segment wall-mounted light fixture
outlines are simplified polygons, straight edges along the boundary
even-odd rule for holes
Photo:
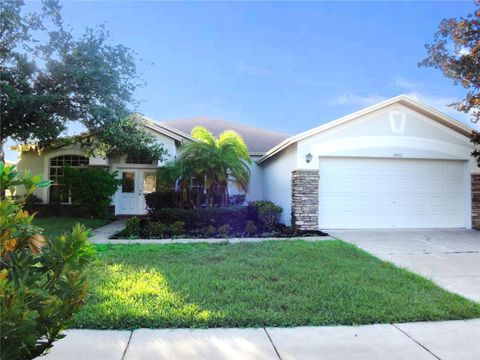
[[[305,155],[305,159],[307,163],[311,163],[309,162],[311,161],[313,157],[311,153],[309,153]]]

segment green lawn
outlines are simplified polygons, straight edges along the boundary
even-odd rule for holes
[[[90,328],[130,329],[144,327],[237,327],[318,325],[337,324],[359,324],[471,318],[480,316],[480,305],[444,291],[428,280],[384,262],[349,244],[339,241],[308,242],[300,241],[274,241],[258,243],[220,244],[120,245],[97,245],[99,261],[89,270],[90,293],[83,308],[75,317],[73,327]]]
[[[47,217],[45,218],[34,218],[33,224],[40,227],[44,229],[43,235],[48,238],[48,237],[57,236],[71,230],[74,225],[78,222],[86,226],[87,228],[94,229],[104,225],[111,221],[107,219],[85,218],[57,217]]]

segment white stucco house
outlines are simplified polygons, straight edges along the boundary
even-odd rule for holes
[[[270,200],[283,207],[283,222],[305,229],[380,228],[469,228],[480,225],[480,168],[471,155],[473,148],[470,138],[472,129],[438,111],[403,95],[401,95],[294,136],[211,119],[199,118],[166,122],[158,122],[143,117],[145,127],[157,136],[169,151],[170,156],[177,156],[182,144],[193,140],[188,134],[195,125],[203,125],[216,134],[227,129],[235,130],[243,136],[250,150],[252,158],[250,189],[246,195],[247,200]],[[87,158],[79,145],[39,154],[28,152],[19,154],[18,168],[44,174],[53,180],[60,175],[63,164],[75,166],[106,166],[126,180],[113,199],[116,214],[145,214],[144,193],[154,190],[155,170],[161,163],[146,163],[141,159],[132,159],[126,156],[112,159]],[[36,195],[48,203],[51,190],[41,189]]]

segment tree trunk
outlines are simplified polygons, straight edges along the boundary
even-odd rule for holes
[[[4,163],[5,164],[4,147],[4,138],[0,139],[0,162]],[[2,188],[0,188],[0,199],[5,199],[6,193],[6,189]]]
[[[228,181],[226,185],[224,185],[223,197],[224,197],[223,201],[224,207],[228,206],[228,199],[229,195],[228,188]]]
[[[0,162],[1,162],[5,163],[5,159],[4,148],[5,139],[1,138],[3,139],[0,139]]]

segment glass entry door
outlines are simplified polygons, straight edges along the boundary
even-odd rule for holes
[[[153,192],[156,190],[156,173],[151,171],[143,171],[141,172],[142,178],[141,176],[142,181],[141,188],[141,195],[139,198],[139,214],[146,214],[146,210],[145,195],[146,194]]]
[[[115,203],[115,213],[118,215],[124,214],[125,215],[142,215],[146,214],[146,207],[144,194],[155,191],[156,187],[156,173],[151,170],[127,169],[119,170],[122,181],[122,183],[117,192]]]

